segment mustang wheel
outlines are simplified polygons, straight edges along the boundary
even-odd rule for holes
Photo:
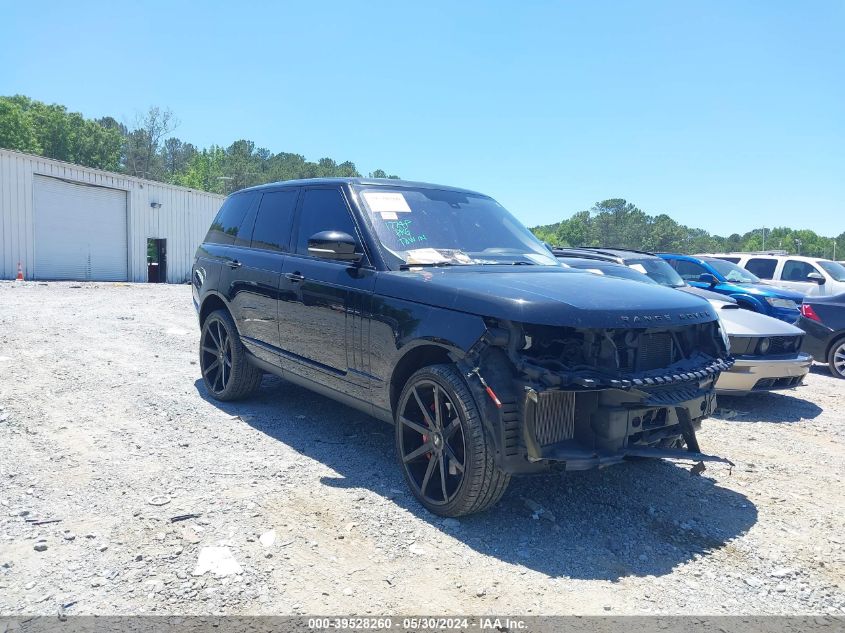
[[[831,372],[836,377],[841,378],[845,378],[845,339],[835,342],[831,349],[828,356],[828,361]]]
[[[418,370],[407,382],[400,396],[396,414],[396,446],[406,481],[414,494],[427,509],[440,516],[458,516],[484,510],[498,502],[507,487],[510,477],[496,466],[493,460],[493,448],[484,430],[477,405],[459,372],[452,365],[437,365]]]
[[[202,327],[200,346],[200,365],[204,382],[211,395],[217,400],[228,401],[242,398],[254,392],[260,384],[263,373],[247,361],[245,351],[232,318],[226,311],[218,310],[208,316]]]

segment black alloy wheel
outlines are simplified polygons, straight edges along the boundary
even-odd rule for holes
[[[405,478],[412,492],[427,509],[441,516],[457,516],[483,510],[497,502],[505,492],[510,476],[500,470],[493,461],[493,450],[482,424],[478,408],[465,382],[459,372],[452,365],[438,365],[421,369],[411,377],[400,395],[396,416],[396,447]]]
[[[454,403],[442,387],[432,380],[420,380],[413,385],[401,407],[400,423],[404,427],[400,433],[400,449],[403,463],[416,493],[428,503],[434,505],[444,505],[454,498],[461,485],[465,470],[466,449],[464,436]]]
[[[220,320],[215,319],[209,323],[209,327],[205,328],[202,341],[201,354],[201,365],[203,376],[210,390],[216,395],[223,393],[232,375],[232,353],[230,337]]]
[[[211,395],[217,400],[228,401],[240,399],[254,392],[260,384],[264,373],[250,363],[234,323],[229,313],[223,310],[217,310],[208,316],[203,324],[200,339],[200,366],[205,385]]]

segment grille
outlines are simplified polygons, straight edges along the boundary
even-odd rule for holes
[[[548,445],[573,438],[575,425],[575,394],[571,392],[564,392],[551,391],[540,393],[536,405],[535,424],[535,434],[538,444],[542,446]]]
[[[640,337],[639,346],[637,357],[637,371],[645,371],[667,367],[672,364],[672,337],[670,332],[660,332],[658,333],[644,334]]]
[[[769,354],[779,354],[788,353],[794,351],[797,347],[796,343],[799,337],[793,336],[781,336],[779,337],[770,337],[770,343]]]

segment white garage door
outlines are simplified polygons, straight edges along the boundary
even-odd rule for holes
[[[127,260],[128,262],[126,195],[125,191],[69,183],[55,178],[35,176],[34,236],[35,279],[112,281],[127,280]]]

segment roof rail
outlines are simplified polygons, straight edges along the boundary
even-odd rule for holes
[[[618,247],[596,247],[581,246],[577,247],[555,247],[562,250],[592,251],[608,255],[615,255],[615,252],[627,252],[648,255],[653,255],[653,252],[628,248]]]
[[[785,250],[762,250],[758,251],[731,251],[722,253],[720,254],[727,255],[759,255],[782,256],[788,256],[789,252]]]

